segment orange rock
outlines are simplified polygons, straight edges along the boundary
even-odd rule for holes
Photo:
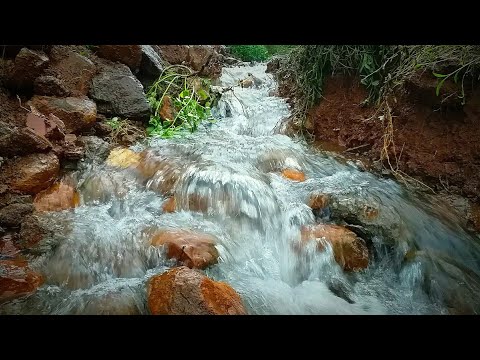
[[[43,283],[43,279],[42,275],[31,270],[27,266],[27,261],[16,259],[18,260],[0,260],[0,302],[6,301],[32,293]]]
[[[139,154],[139,162],[137,168],[137,170],[143,179],[153,180],[149,186],[149,189],[160,193],[164,195],[170,195],[173,193],[173,189],[177,182],[181,174],[179,167],[177,166],[170,160],[164,156],[160,155],[155,155],[148,151],[145,151]]]
[[[363,240],[357,237],[356,234],[342,226],[324,224],[326,225],[317,225],[309,227],[303,227],[301,231],[301,236],[302,244],[311,241],[318,241],[318,250],[323,252],[324,246],[320,240],[320,239],[324,239],[331,244],[336,262],[346,271],[355,271],[366,268],[368,265],[369,257],[368,250]]]
[[[73,208],[79,205],[80,199],[79,195],[75,188],[72,186],[62,182],[60,182],[55,184],[48,189],[41,192],[36,196],[34,200],[34,204],[36,211],[40,212],[49,211],[59,211],[67,209]]]
[[[162,274],[153,276],[148,283],[148,307],[151,313],[155,315],[245,315],[246,311],[239,295],[226,283],[214,281],[195,270],[183,266],[172,269]]]
[[[176,210],[176,204],[175,197],[171,197],[167,199],[162,206],[163,211],[168,213],[175,212]]]
[[[305,175],[303,172],[293,169],[286,169],[282,171],[282,174],[284,177],[294,181],[302,182],[305,181]]]
[[[313,209],[314,210],[319,210],[324,208],[328,206],[330,199],[328,195],[324,194],[312,194],[309,199],[309,204],[308,202],[309,207]]]
[[[216,263],[219,255],[215,247],[216,239],[211,235],[199,233],[187,230],[176,230],[162,230],[155,233],[150,241],[153,246],[166,246],[166,253],[168,258],[174,258],[181,263],[191,268],[203,269],[211,265]]]

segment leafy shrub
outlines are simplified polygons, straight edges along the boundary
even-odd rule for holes
[[[239,57],[243,61],[266,61],[269,57],[269,53],[267,49],[264,45],[229,45],[228,47],[233,55]]]
[[[209,86],[209,82],[204,80],[200,82],[201,87],[191,79],[193,74],[190,69],[181,65],[172,65],[164,70],[156,82],[152,85],[147,93],[147,99],[152,109],[152,113],[150,117],[149,126],[146,130],[148,136],[167,138],[175,137],[190,132],[195,132],[202,121],[214,122],[210,109],[213,100],[204,88]],[[167,96],[172,100],[175,115],[173,119],[167,118],[162,118],[161,111]]]

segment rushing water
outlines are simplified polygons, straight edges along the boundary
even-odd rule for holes
[[[205,271],[209,277],[229,283],[241,296],[250,314],[442,314],[479,311],[479,300],[480,248],[478,239],[467,233],[450,210],[410,191],[395,181],[381,178],[360,169],[353,163],[311,148],[305,143],[278,133],[278,123],[289,115],[289,107],[283,99],[269,95],[276,85],[263,65],[225,68],[218,85],[225,88],[234,85],[250,73],[262,81],[257,87],[224,92],[215,113],[218,122],[204,126],[197,132],[182,139],[158,140],[132,147],[136,151],[149,150],[153,159],[167,159],[173,167],[162,168],[144,181],[139,181],[132,170],[115,168],[103,163],[86,163],[74,175],[83,203],[73,210],[44,214],[43,220],[56,234],[45,241],[30,265],[45,274],[46,282],[34,295],[1,305],[0,313],[47,314],[85,314],[146,313],[146,281],[154,274],[168,270],[174,263],[166,259],[162,251],[149,245],[145,229],[154,227],[192,229],[212,234],[218,239],[219,262]],[[370,250],[370,265],[365,271],[346,274],[333,259],[331,248],[324,252],[312,250],[301,256],[292,250],[292,244],[299,236],[301,226],[322,222],[350,223],[364,233]],[[163,213],[162,205],[167,198],[157,191],[173,171],[181,176],[173,191],[182,210],[174,213]],[[337,200],[331,211],[315,216],[306,203],[313,191],[330,194]],[[306,182],[294,182],[281,176],[280,171],[286,167],[302,170],[306,176]],[[202,212],[190,211],[188,198],[193,194],[207,200],[208,209]],[[363,220],[358,214],[366,205],[378,209],[376,220]],[[404,255],[415,250],[417,255],[405,262]]]

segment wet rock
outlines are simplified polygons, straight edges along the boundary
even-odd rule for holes
[[[41,192],[35,197],[34,202],[35,209],[37,212],[54,211],[59,211],[67,209],[73,208],[79,205],[80,197],[74,186],[63,182],[60,182],[53,185],[49,188]]]
[[[106,160],[107,165],[123,168],[133,167],[133,168],[138,166],[140,161],[141,155],[131,150],[126,148],[119,147],[112,150]]]
[[[20,251],[14,244],[12,235],[5,235],[0,238],[0,259],[5,258],[13,258],[17,256],[20,252]],[[1,232],[0,230],[0,234],[1,236]]]
[[[199,74],[200,76],[204,76],[212,79],[216,79],[220,77],[222,72],[223,62],[223,56],[215,52],[210,56],[210,57],[207,63],[203,67]]]
[[[305,181],[305,174],[302,172],[298,170],[294,169],[286,169],[282,171],[282,176],[288,179],[295,181],[301,182]]]
[[[137,74],[137,78],[141,81],[144,86],[147,87],[151,85],[160,76],[164,69],[161,58],[153,48],[152,46],[148,45],[141,45],[142,59],[140,65],[139,73]]]
[[[34,93],[38,95],[46,96],[65,97],[71,94],[64,83],[61,80],[54,76],[49,75],[45,75],[39,77],[35,79],[34,84]]]
[[[144,120],[149,118],[150,112],[150,107],[147,101],[144,93],[142,84],[135,78],[129,68],[122,64],[116,64],[104,65],[101,69],[98,75],[93,78],[92,87],[90,91],[90,97],[96,101],[99,112],[108,115],[117,116],[134,120]]]
[[[203,269],[216,263],[218,258],[219,254],[215,246],[216,240],[213,236],[186,230],[173,230],[162,230],[154,234],[151,240],[152,246],[164,246],[166,249],[166,254],[168,258],[174,258],[180,263],[190,268]]]
[[[65,124],[66,132],[69,133],[73,133],[81,131],[93,125],[96,119],[97,108],[94,102],[85,98],[79,98],[73,97],[61,98],[42,96],[35,96],[30,100],[30,104],[47,117],[51,114],[56,116]]]
[[[44,282],[42,275],[29,269],[26,262],[21,260],[0,260],[0,302],[3,302],[17,298],[30,294],[36,291],[38,287]]]
[[[171,64],[181,64],[186,61],[189,53],[189,45],[156,45],[159,51],[162,58],[166,61]]]
[[[0,156],[10,157],[26,155],[38,152],[47,152],[52,149],[52,144],[43,136],[38,134],[32,129],[28,127],[23,128],[13,128],[10,133],[11,134],[0,136]],[[29,114],[28,118],[35,115]]]
[[[42,73],[48,64],[49,59],[43,52],[31,50],[27,48],[22,48],[15,58],[13,69],[11,69],[7,75],[7,86],[16,90],[32,90],[35,78],[37,77]]]
[[[62,149],[62,153],[63,157],[67,160],[76,161],[84,157],[85,155],[85,144],[78,140],[77,136],[73,134],[67,134],[65,137],[65,143]]]
[[[42,241],[46,236],[50,235],[49,230],[44,227],[39,221],[35,215],[29,215],[25,217],[21,225],[19,236],[20,238],[19,244],[22,248],[26,249],[30,249],[34,247]]]
[[[160,275],[153,276],[148,283],[148,307],[151,313],[155,315],[245,315],[246,311],[242,303],[240,296],[226,283],[213,281],[195,270],[190,269],[186,267],[179,267],[168,271]]]
[[[105,58],[114,62],[119,62],[126,65],[133,71],[139,68],[142,58],[142,45],[100,45],[97,52],[98,56]]]
[[[325,224],[307,227],[303,227],[301,231],[301,238],[303,243],[311,241],[316,241],[318,250],[323,252],[325,244],[320,240],[323,239],[332,245],[335,261],[346,271],[355,271],[363,269],[368,266],[369,258],[368,250],[363,240],[357,237],[356,234],[342,226]]]
[[[321,210],[327,207],[330,201],[328,194],[315,193],[310,195],[308,203],[308,206],[314,210]]]
[[[43,136],[51,140],[56,140],[61,141],[65,139],[66,128],[64,123],[56,115],[50,114],[48,118],[44,116],[40,116],[32,113],[29,113],[26,120],[26,126],[30,128],[36,132],[39,136]]]
[[[240,86],[243,88],[250,88],[254,86],[254,80],[251,78],[247,78],[240,81]]]
[[[96,136],[80,136],[78,139],[78,143],[84,147],[85,151],[85,159],[95,162],[103,162],[108,156],[110,149],[110,144],[107,142]]]
[[[34,209],[32,204],[27,204],[15,203],[6,206],[0,209],[0,225],[8,227],[19,227],[24,217],[29,214],[33,212]]]
[[[138,163],[137,170],[144,180],[152,180],[148,186],[149,189],[164,195],[172,195],[175,186],[182,172],[179,166],[174,163],[171,159],[161,155],[156,155],[149,151],[145,151],[140,154],[139,165]]]
[[[29,194],[35,194],[47,188],[52,185],[59,173],[59,159],[52,153],[48,153],[46,154],[34,154],[21,158],[17,159],[8,165],[7,166],[4,173],[10,180],[10,185],[12,189]]]
[[[449,307],[452,313],[465,315],[472,314],[478,314],[480,310],[478,299],[480,295],[480,277],[475,273],[448,256],[439,252],[429,251],[412,251],[406,254],[402,271],[404,274],[415,265],[415,273],[421,275],[417,279],[418,283],[427,294],[434,299],[439,301]],[[421,266],[419,270],[417,266]]]
[[[53,93],[44,95],[59,96],[69,95],[67,96],[79,97],[87,95],[91,85],[92,79],[96,72],[96,67],[90,59],[66,47],[56,46],[52,51],[51,55],[52,61],[52,66],[45,72],[59,80],[60,87],[56,86],[49,79],[51,87],[43,88],[49,90],[54,90]],[[65,95],[60,95],[64,88],[66,91]]]
[[[162,206],[162,209],[163,211],[168,213],[175,212],[177,207],[175,197],[169,197]]]

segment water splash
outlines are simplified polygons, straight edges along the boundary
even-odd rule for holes
[[[459,224],[455,217],[439,205],[411,193],[394,181],[382,179],[361,170],[349,162],[340,162],[328,154],[309,148],[308,144],[274,133],[276,125],[290,114],[285,100],[269,95],[276,85],[271,76],[265,73],[265,64],[246,67],[225,68],[218,84],[222,88],[234,86],[250,72],[261,81],[260,87],[245,89],[238,87],[224,93],[214,113],[218,121],[200,128],[198,132],[181,139],[151,141],[148,145],[140,143],[132,147],[135,151],[146,151],[143,169],[117,169],[101,164],[90,164],[74,175],[82,198],[82,205],[74,210],[46,214],[41,221],[67,225],[31,264],[45,275],[48,282],[32,296],[1,305],[0,313],[87,314],[146,313],[146,280],[174,265],[161,250],[150,246],[147,228],[168,228],[191,229],[214,235],[218,239],[219,263],[205,270],[208,276],[229,283],[242,297],[250,314],[356,314],[449,313],[444,298],[445,288],[425,290],[425,263],[419,261],[405,265],[404,257],[407,252],[431,249],[448,254],[457,267],[479,274],[480,245]],[[312,192],[328,193],[334,199],[330,213],[321,215],[323,220],[344,220],[369,237],[372,257],[369,268],[359,273],[345,273],[335,261],[330,248],[320,253],[308,246],[301,257],[291,247],[300,234],[300,227],[319,221],[306,203]],[[282,177],[281,172],[285,167],[305,172],[306,182],[295,182]],[[172,194],[177,199],[178,212],[163,214],[162,205]],[[366,205],[378,209],[378,218],[371,220],[362,218],[361,214]],[[457,281],[465,272],[450,270]],[[449,287],[446,279],[441,285]]]

